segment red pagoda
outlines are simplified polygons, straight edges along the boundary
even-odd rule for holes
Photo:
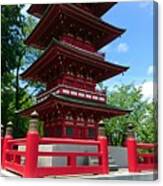
[[[42,82],[46,87],[46,91],[37,96],[37,104],[21,112],[22,115],[28,116],[34,109],[38,112],[41,120],[44,122],[44,127],[45,135],[49,137],[88,139],[97,139],[99,123],[102,119],[126,114],[129,111],[110,106],[106,102],[106,95],[105,91],[100,91],[96,90],[96,84],[104,80],[124,72],[129,68],[114,64],[105,61],[103,55],[97,52],[102,47],[106,44],[112,41],[123,34],[125,30],[124,29],[120,29],[102,21],[99,17],[117,3],[99,3],[95,5],[90,3],[45,5],[32,5],[28,11],[31,14],[40,18],[40,20],[38,24],[25,42],[27,45],[41,49],[45,49],[45,51],[41,57],[35,62],[20,76],[24,79]]]
[[[2,168],[13,172],[27,178],[34,178],[52,176],[78,174],[108,174],[111,166],[108,160],[110,149],[108,150],[108,140],[99,128],[101,128],[101,120],[117,116],[128,114],[131,111],[109,106],[106,102],[106,92],[96,90],[96,84],[106,79],[122,73],[128,69],[128,68],[105,61],[103,55],[97,52],[101,47],[119,37],[125,30],[117,28],[109,24],[102,21],[99,17],[117,3],[109,2],[110,3],[84,4],[80,4],[32,5],[28,11],[31,14],[40,18],[40,21],[26,41],[26,44],[41,49],[45,49],[45,51],[39,59],[35,62],[22,74],[22,78],[43,83],[46,87],[46,91],[37,95],[37,103],[30,108],[20,111],[23,116],[30,116],[29,127],[27,134],[24,138],[13,139],[12,132],[12,124],[10,121],[7,126],[5,137],[1,137],[1,141],[2,149],[1,154]],[[150,170],[157,169],[157,159],[155,151],[152,153],[138,153],[138,149],[153,149],[157,148],[157,144],[153,144],[137,143],[134,137],[132,124],[130,124],[126,143],[128,151],[128,166],[129,172],[138,172],[142,170]],[[43,122],[45,136],[40,136],[38,130],[38,116]]]

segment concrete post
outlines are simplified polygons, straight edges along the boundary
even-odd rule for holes
[[[24,175],[23,176],[27,178],[34,178],[38,177],[37,174],[37,165],[38,157],[39,139],[39,135],[37,127],[38,127],[38,114],[35,110],[31,115],[31,119],[29,125],[29,129],[27,134],[26,145],[26,159],[24,171]]]
[[[105,129],[104,124],[105,123],[101,122],[99,124],[98,132],[98,136],[105,136]]]

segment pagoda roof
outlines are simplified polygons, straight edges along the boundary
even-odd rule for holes
[[[101,2],[103,3],[98,2],[96,3],[78,3],[74,4],[77,6],[79,5],[87,7],[91,12],[93,14],[96,16],[101,17],[104,13],[110,9],[116,4],[118,3],[116,2]]]
[[[81,7],[83,6],[88,8],[88,10],[90,10],[93,15],[94,13],[94,15],[99,17],[103,15],[103,14],[114,6],[117,2],[106,2],[101,3],[97,2],[99,3],[74,3],[74,5]],[[27,12],[32,15],[36,17],[41,18],[46,10],[49,5],[50,7],[50,4],[32,4],[28,10]]]
[[[54,93],[50,93],[49,96],[47,96],[45,100],[32,106],[33,107],[27,108],[28,109],[18,111],[17,113],[26,116],[30,116],[31,112],[32,112],[35,110],[39,113],[44,112],[46,109],[53,108],[55,104],[60,104],[63,106],[67,106],[69,107],[82,109],[93,110],[102,114],[106,117],[111,117],[125,115],[130,113],[132,111],[130,110],[123,109],[116,107],[103,103],[99,103],[94,101],[90,101],[81,99],[74,98],[66,96],[58,95]]]
[[[102,72],[97,78],[96,76],[96,81],[99,82],[112,77],[121,73],[128,70],[129,67],[126,67],[115,64],[105,61],[104,60],[102,56],[94,52],[90,52],[86,50],[80,48],[62,41],[57,41],[57,40],[53,38],[53,39],[48,47],[44,53],[25,71],[20,76],[24,79],[30,79],[38,81],[40,81],[40,79],[39,75],[41,71],[45,71],[45,70],[50,63],[54,63],[57,61],[53,60],[62,55],[72,61],[81,63],[93,67]]]
[[[36,26],[32,33],[30,34],[25,42],[28,45],[41,49],[45,49],[48,45],[53,37],[59,39],[60,35],[61,37],[65,31],[70,27],[72,23],[77,27],[82,27],[87,30],[83,33],[88,34],[92,33],[93,35],[93,44],[97,50],[104,46],[106,44],[112,41],[123,34],[125,31],[125,29],[121,29],[103,21],[99,18],[95,16],[90,13],[85,11],[78,7],[72,4],[64,4],[60,5],[59,4],[55,5],[52,5],[47,8],[39,22]],[[64,24],[63,23],[63,19],[65,19]]]
[[[49,5],[47,4],[32,4],[28,10],[27,11],[28,13],[36,17],[41,18],[45,11]]]

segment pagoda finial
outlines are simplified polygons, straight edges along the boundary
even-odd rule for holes
[[[29,125],[29,131],[37,131],[38,129],[37,128],[38,124],[38,120],[39,114],[38,115],[37,111],[33,111],[30,116],[31,116],[30,122]]]

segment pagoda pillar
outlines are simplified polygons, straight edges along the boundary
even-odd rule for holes
[[[38,114],[35,110],[31,115],[31,119],[29,125],[29,129],[27,134],[26,143],[26,159],[24,171],[24,175],[23,176],[27,178],[36,178],[37,176],[37,165],[38,155],[39,141],[40,139],[38,131]]]
[[[3,142],[2,157],[2,167],[5,168],[5,162],[7,157],[7,155],[9,160],[10,159],[12,158],[8,155],[6,153],[7,149],[10,149],[10,145],[8,143],[9,140],[13,139],[13,124],[11,121],[7,123],[5,136]]]
[[[1,125],[1,165],[2,163],[2,155],[3,149],[4,135],[4,127],[2,123]]]
[[[134,130],[133,124],[130,123],[128,126],[128,133],[127,142],[128,158],[128,168],[129,172],[137,172],[137,144],[134,133],[133,128]]]
[[[98,136],[98,140],[100,141],[99,152],[101,152],[102,156],[101,155],[100,163],[102,167],[102,173],[104,174],[108,174],[109,172],[109,168],[108,164],[109,166],[108,157],[108,141],[106,137],[107,136]]]

